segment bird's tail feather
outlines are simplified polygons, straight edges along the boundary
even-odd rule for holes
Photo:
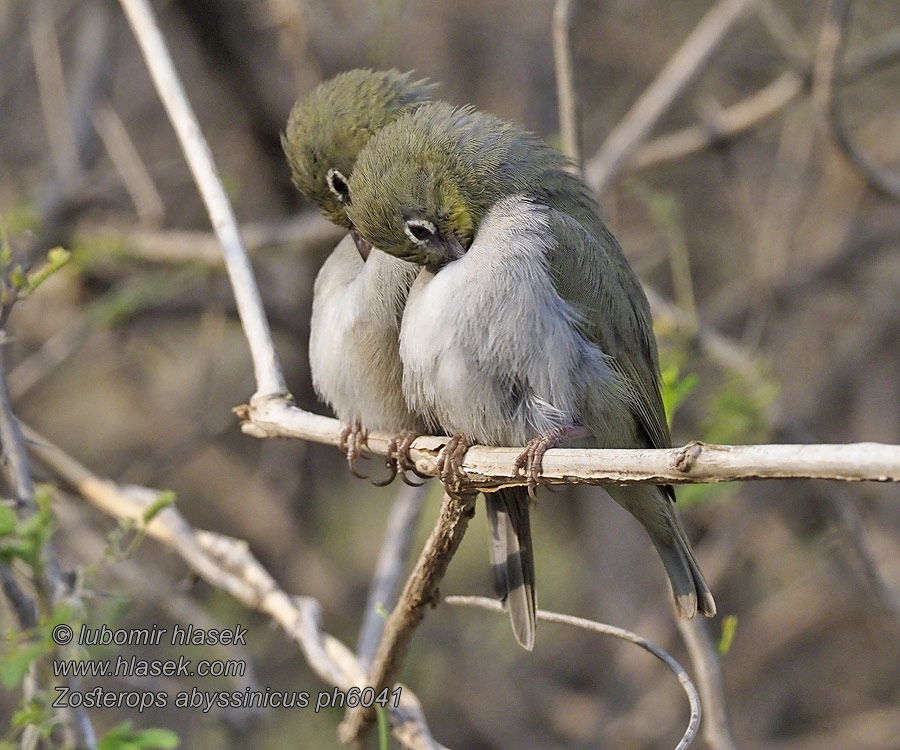
[[[677,515],[673,502],[660,487],[639,485],[621,487],[611,488],[610,495],[640,521],[649,534],[660,556],[670,581],[678,614],[689,619],[698,613],[711,617],[716,614],[716,603],[701,571],[686,534]]]
[[[529,514],[530,499],[527,488],[517,486],[486,494],[486,504],[490,530],[489,548],[491,561],[493,585],[497,595],[508,607],[514,634],[518,642],[527,650],[531,650],[534,644],[536,617],[535,576]]]

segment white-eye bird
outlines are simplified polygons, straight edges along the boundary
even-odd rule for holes
[[[395,71],[350,70],[323,83],[293,106],[282,141],[296,187],[331,221],[350,230],[322,266],[315,280],[310,325],[309,358],[314,389],[321,399],[330,405],[344,426],[342,437],[350,469],[358,476],[355,466],[369,428],[399,434],[406,441],[393,452],[405,470],[408,445],[420,424],[407,408],[401,389],[401,366],[398,350],[399,327],[406,296],[419,267],[373,249],[356,232],[346,213],[352,199],[348,182],[358,154],[377,130],[428,100],[434,85]],[[389,460],[391,481],[398,463]]]
[[[542,452],[563,438],[589,434],[587,445],[597,447],[670,447],[670,438],[661,397],[657,349],[647,299],[618,243],[601,219],[598,204],[583,181],[567,171],[568,159],[537,137],[495,117],[469,108],[432,102],[381,129],[360,155],[349,184],[354,198],[347,215],[364,238],[387,253],[423,266],[409,293],[400,334],[404,392],[411,409],[469,444],[528,445],[516,465],[525,467],[532,487],[540,473]],[[675,510],[671,486],[608,486],[608,492],[644,526],[663,560],[681,616],[714,615],[715,604]],[[528,488],[518,486],[487,495],[489,516],[496,521],[494,534],[494,580],[500,594],[505,585],[514,632],[526,649],[533,645],[535,609],[533,559],[530,545]]]

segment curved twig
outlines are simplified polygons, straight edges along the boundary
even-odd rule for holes
[[[700,726],[702,712],[700,698],[696,687],[687,672],[674,658],[658,645],[639,635],[625,629],[591,620],[544,610],[537,610],[537,619],[572,626],[621,639],[637,645],[652,654],[665,663],[670,670],[674,673],[685,692],[689,701],[690,715],[687,727],[675,750],[682,750],[691,744]],[[504,612],[503,607],[499,601],[485,597],[475,596],[448,596],[442,600],[449,605],[475,607],[494,612]]]
[[[840,97],[835,95],[834,84],[838,77],[846,42],[851,15],[851,4],[846,0],[833,0],[829,5],[821,36],[819,53],[816,60],[814,86],[814,96],[819,104],[831,136],[835,143],[871,186],[883,195],[896,201],[900,201],[900,174],[876,163],[854,141],[844,121]]]

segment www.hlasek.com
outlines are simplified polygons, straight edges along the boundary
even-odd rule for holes
[[[305,708],[313,706],[316,713],[325,708],[382,707],[399,707],[401,688],[376,690],[370,687],[321,691],[314,695],[307,691],[278,691],[271,688],[224,691],[204,691],[196,687],[178,692],[173,696],[164,691],[116,691],[99,686],[88,690],[76,690],[59,685],[53,707],[92,708],[128,708],[140,711],[150,708],[193,708],[208,712],[214,708]],[[195,662],[181,655],[176,659],[148,659],[120,654],[114,659],[80,660],[55,660],[52,666],[56,677],[88,677],[239,677],[245,674],[246,662],[242,660],[199,660]],[[58,645],[68,645],[74,641],[83,646],[127,646],[246,645],[247,630],[239,625],[229,629],[204,629],[174,625],[172,631],[155,625],[138,629],[111,629],[105,625],[93,629],[82,624],[77,635],[72,627],[64,623],[53,628],[51,636]]]

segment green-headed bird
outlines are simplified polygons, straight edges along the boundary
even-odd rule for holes
[[[597,447],[670,447],[670,438],[661,397],[657,349],[647,300],[617,241],[601,220],[598,205],[584,182],[569,172],[567,159],[539,138],[487,113],[431,102],[396,120],[374,136],[359,157],[349,183],[353,199],[347,216],[365,239],[385,252],[424,267],[409,292],[400,334],[404,393],[411,410],[468,444],[527,446],[516,465],[525,469],[531,486],[507,488],[487,495],[493,530],[494,587],[508,600],[514,632],[524,648],[533,647],[535,622],[534,570],[528,517],[530,491],[539,477],[543,452],[564,438],[591,436],[579,444]],[[714,615],[715,604],[675,510],[671,486],[608,486],[609,493],[643,524],[663,560],[681,616]]]
[[[350,70],[324,82],[293,106],[282,141],[296,187],[331,221],[350,230],[322,266],[315,281],[310,329],[309,355],[313,386],[320,398],[331,406],[345,427],[342,436],[350,469],[356,474],[355,463],[370,429],[402,434],[406,442],[395,453],[405,469],[409,441],[413,438],[418,422],[407,407],[402,392],[398,340],[401,317],[408,290],[419,268],[374,249],[358,235],[346,213],[352,200],[349,182],[358,154],[382,127],[429,100],[434,85],[397,71]]]

